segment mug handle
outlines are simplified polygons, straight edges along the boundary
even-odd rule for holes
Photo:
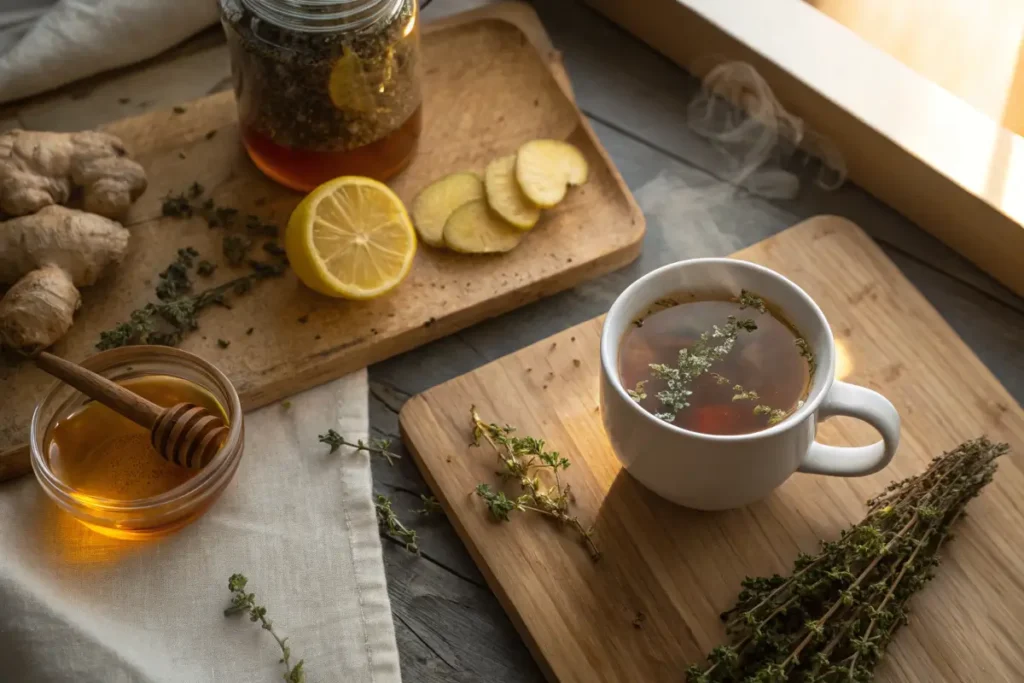
[[[817,419],[821,421],[833,416],[848,416],[867,422],[881,434],[882,440],[868,446],[856,447],[838,447],[822,444],[816,441],[812,443],[799,469],[800,472],[838,476],[864,476],[879,471],[888,465],[897,450],[900,433],[900,417],[892,403],[880,394],[870,389],[836,380],[818,410]]]

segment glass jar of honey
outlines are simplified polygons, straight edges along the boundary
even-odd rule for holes
[[[327,180],[342,175],[363,175],[384,181],[405,167],[415,150],[421,127],[421,86],[417,0],[220,0],[222,21],[229,46],[241,137],[251,159],[266,175],[293,189],[308,191]]]
[[[201,405],[224,419],[230,430],[213,459],[199,470],[190,470],[164,460],[151,445],[149,431],[87,397],[64,383],[55,383],[34,410],[30,429],[31,463],[36,476],[47,495],[79,521],[99,533],[118,538],[141,539],[166,535],[199,518],[216,500],[235,474],[243,452],[244,430],[240,400],[229,380],[214,366],[195,355],[171,347],[155,346],[130,346],[104,351],[85,360],[81,365],[127,387],[164,408],[183,402]]]

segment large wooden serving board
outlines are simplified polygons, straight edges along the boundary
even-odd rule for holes
[[[838,376],[885,393],[903,418],[902,444],[891,466],[872,477],[848,479],[796,474],[766,500],[742,509],[708,514],[678,507],[647,491],[622,470],[605,437],[598,408],[599,341],[602,319],[591,320],[410,399],[400,415],[404,439],[447,514],[551,681],[681,682],[685,667],[726,639],[717,615],[733,604],[743,577],[788,572],[798,551],[815,552],[819,539],[835,539],[843,528],[863,518],[865,501],[892,480],[921,472],[932,457],[980,434],[1010,442],[1015,451],[1001,461],[995,481],[974,501],[945,551],[936,577],[913,601],[911,623],[897,635],[878,671],[877,681],[1018,683],[1024,679],[1024,462],[1024,411],[876,245],[857,226],[836,217],[816,217],[734,255],[776,269],[799,284],[820,304],[834,331],[839,351]],[[482,502],[471,494],[478,481],[496,485],[494,453],[471,447],[470,405],[486,420],[516,425],[520,433],[541,437],[573,462],[564,477],[571,485],[581,520],[595,523],[603,558],[595,565],[574,538],[538,517],[521,516],[507,524],[494,524]],[[842,417],[822,424],[818,437],[831,444],[865,444],[878,438],[865,424]]]
[[[258,407],[625,265],[640,253],[645,220],[622,180],[573,101],[562,69],[534,12],[515,3],[473,12],[427,26],[423,35],[425,116],[419,150],[410,166],[389,184],[407,203],[426,185],[450,172],[469,169],[482,173],[487,162],[532,138],[568,139],[583,151],[592,169],[587,184],[570,192],[564,202],[547,213],[513,253],[495,257],[469,257],[421,246],[411,276],[389,297],[369,302],[348,302],[319,295],[299,284],[293,274],[257,284],[252,294],[235,299],[233,310],[212,309],[202,313],[201,328],[181,345],[217,364],[234,382],[246,408]],[[164,111],[118,122],[108,129],[121,136],[147,171],[151,185],[126,220],[132,231],[129,255],[113,276],[83,291],[83,305],[69,334],[54,347],[57,354],[76,361],[92,353],[100,332],[128,318],[130,312],[153,299],[153,282],[179,248],[189,245],[211,260],[220,261],[222,231],[209,229],[201,217],[188,221],[160,217],[163,198],[199,181],[219,205],[235,207],[283,226],[301,196],[269,181],[250,163],[241,146],[232,94],[224,93],[187,104],[182,112]],[[26,442],[31,410],[51,380],[27,363],[0,357],[0,454]],[[222,265],[209,285],[238,275]],[[231,342],[228,350],[217,347],[218,338]]]

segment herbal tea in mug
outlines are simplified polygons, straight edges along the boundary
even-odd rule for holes
[[[735,299],[702,299],[689,295],[657,300],[642,317],[637,318],[622,339],[619,357],[619,375],[630,396],[648,412],[681,428],[705,434],[734,435],[757,432],[779,423],[804,403],[814,371],[814,356],[798,331],[759,297],[745,290]]]

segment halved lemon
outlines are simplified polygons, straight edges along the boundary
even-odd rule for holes
[[[293,211],[285,234],[285,248],[292,268],[303,283],[312,289],[329,296],[360,300],[372,299],[390,291],[407,276],[412,266],[417,244],[414,228],[403,203],[386,185],[367,177],[343,176],[324,183],[312,191]]]

